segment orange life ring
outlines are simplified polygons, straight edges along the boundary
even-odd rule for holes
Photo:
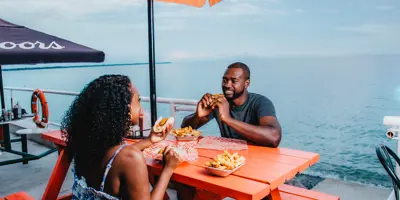
[[[43,92],[41,90],[37,89],[33,92],[31,99],[31,111],[34,115],[33,120],[38,127],[41,128],[45,128],[47,125],[49,117],[48,105],[45,97]],[[39,99],[41,104],[42,110],[42,119],[40,120],[38,112],[38,108],[37,103],[38,97]]]

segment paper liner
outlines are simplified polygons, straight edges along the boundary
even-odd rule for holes
[[[196,149],[195,148],[196,143],[176,143],[169,141],[164,140],[164,141],[155,144],[147,148],[143,151],[144,156],[150,158],[158,160],[163,160],[162,155],[158,153],[161,149],[169,145],[174,148],[174,149],[180,156],[183,160],[184,161],[194,161],[198,159],[198,153]]]
[[[248,148],[247,142],[245,140],[226,138],[222,137],[210,136],[205,136],[204,138],[200,139],[200,140],[196,146],[196,148],[208,149],[221,150],[247,150]]]

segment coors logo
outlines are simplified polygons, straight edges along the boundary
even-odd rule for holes
[[[60,45],[54,41],[49,44],[41,43],[43,42],[36,41],[35,43],[29,42],[23,42],[16,44],[18,43],[10,42],[0,42],[0,49],[4,49],[9,50],[17,48],[29,50],[29,49],[33,49],[37,48],[42,49],[54,49],[58,50],[63,49],[66,47]]]

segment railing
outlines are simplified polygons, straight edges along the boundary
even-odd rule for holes
[[[170,104],[172,116],[176,118],[176,112],[181,111],[195,111],[195,106],[197,105],[198,101],[194,100],[183,99],[158,97],[157,99],[157,103],[168,104]],[[13,95],[14,91],[34,92],[35,89],[31,88],[8,87],[7,87],[4,87],[4,90],[6,90],[10,91],[11,101],[11,109],[14,105],[13,100]],[[80,93],[76,92],[67,91],[55,90],[42,90],[44,93],[71,96],[76,96]],[[141,97],[142,102],[150,102],[150,98],[148,97]],[[50,124],[58,126],[60,125],[57,123],[49,122],[49,124]]]

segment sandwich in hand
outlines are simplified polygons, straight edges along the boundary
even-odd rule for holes
[[[209,108],[211,108],[217,104],[218,100],[218,98],[225,96],[222,94],[213,94],[211,98],[212,98],[212,102],[211,103],[208,107]]]
[[[153,131],[158,133],[163,131],[168,125],[172,125],[173,127],[174,123],[174,119],[173,117],[169,117],[165,118],[160,117],[156,122],[154,126],[153,127]]]

